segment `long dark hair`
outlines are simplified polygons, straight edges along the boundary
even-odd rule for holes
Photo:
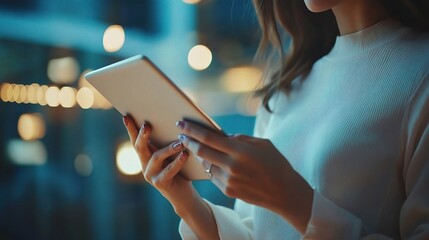
[[[256,11],[262,32],[262,36],[256,57],[260,59],[264,59],[266,63],[265,79],[270,79],[261,88],[255,91],[256,96],[262,97],[262,103],[267,110],[272,112],[268,104],[270,98],[278,91],[286,91],[290,89],[291,83],[297,77],[306,77],[310,72],[314,63],[329,52],[332,48],[339,33],[334,14],[331,10],[319,13],[310,12],[307,8],[303,0],[252,0]],[[429,0],[373,0],[379,1],[388,12],[390,17],[401,22],[405,25],[421,31],[429,31]],[[287,54],[285,51],[284,40],[281,35],[285,32],[291,37],[291,41]]]

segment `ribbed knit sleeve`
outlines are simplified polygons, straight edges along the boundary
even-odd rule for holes
[[[411,108],[406,116],[406,121],[404,122],[405,130],[405,137],[406,147],[405,145],[404,168],[403,174],[405,185],[405,191],[407,198],[401,210],[400,226],[402,238],[421,239],[429,239],[429,76],[428,74],[421,84],[417,89],[416,93],[410,103]]]
[[[427,75],[419,84],[409,102],[408,108],[404,116],[403,127],[403,151],[404,155],[403,170],[403,181],[405,184],[406,198],[400,213],[399,225],[402,239],[429,239],[429,78]],[[315,191],[313,203],[312,215],[303,239],[317,239],[321,240],[328,239],[346,239],[350,240],[357,239],[393,239],[376,233],[368,233],[363,229],[365,224],[357,217],[324,197],[319,192]]]

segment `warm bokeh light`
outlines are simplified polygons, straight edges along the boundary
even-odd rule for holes
[[[210,49],[203,45],[196,45],[189,51],[188,58],[188,62],[191,67],[196,70],[200,71],[205,69],[208,68],[211,63],[212,59],[212,54],[210,50]]]
[[[79,87],[84,88],[82,87],[86,87],[92,92],[93,98],[93,103],[91,107],[97,109],[108,109],[112,108],[112,107],[111,103],[94,88],[84,77],[82,77],[79,82]],[[91,70],[86,70],[89,71]]]
[[[51,81],[58,84],[70,84],[74,82],[77,78],[79,74],[79,65],[76,59],[72,57],[65,57],[63,58],[53,59],[49,61],[47,70],[48,72],[48,76]]]
[[[103,38],[103,43],[104,49],[108,52],[115,52],[121,49],[125,41],[125,33],[123,28],[119,25],[111,25],[105,30]]]
[[[48,90],[48,86],[44,85],[41,86],[37,89],[36,96],[37,103],[41,105],[42,106],[48,105],[47,104],[46,99],[45,94],[46,96],[46,91]]]
[[[61,106],[65,108],[69,108],[73,107],[76,103],[76,91],[74,88],[68,87],[64,87],[59,91],[58,96],[59,102]]]
[[[27,90],[25,85],[20,84],[19,86],[18,84],[19,88],[19,95],[17,100],[15,101],[18,103],[22,103],[26,100],[27,96]]]
[[[185,3],[190,4],[196,4],[202,1],[200,0],[181,0]]]
[[[110,102],[93,87],[89,84],[85,78],[81,78],[78,85],[80,87],[79,92],[76,88],[65,86],[60,89],[56,86],[40,85],[36,83],[29,85],[5,83],[0,84],[0,100],[4,102],[29,103],[43,106],[47,105],[51,107],[57,107],[60,105],[65,108],[70,108],[78,104],[83,109],[87,109],[91,108],[98,109],[110,109],[113,107]]]
[[[41,165],[47,162],[47,151],[45,146],[42,142],[38,141],[34,141],[30,142],[14,139],[15,140],[10,140],[7,144],[6,150],[9,157],[14,164],[21,165]]]
[[[37,102],[37,98],[36,94],[41,85],[34,83],[28,86],[27,87],[27,97],[26,102],[34,104],[38,103]]]
[[[40,114],[32,114],[26,113],[28,114],[22,114],[19,119],[18,122],[18,132],[20,136],[23,140],[29,141],[38,139],[42,138],[45,134],[45,125],[43,120]]]
[[[13,93],[11,101],[13,102],[18,101],[20,93],[20,86],[16,84],[12,84],[13,89]]]
[[[13,88],[11,84],[7,83],[5,83],[1,85],[0,97],[2,101],[7,102],[11,101],[12,99],[13,92]]]
[[[47,105],[52,106],[50,107],[55,107],[59,106],[59,88],[54,86],[52,86],[47,89],[45,94],[45,98]]]
[[[92,172],[93,168],[93,166],[92,161],[90,157],[84,154],[80,154],[76,156],[74,163],[75,170],[81,175],[84,176],[90,176]]]
[[[133,146],[130,141],[120,144],[116,155],[116,164],[120,172],[126,175],[135,175],[140,174],[142,170],[140,161],[136,152]]]
[[[232,68],[227,70],[221,77],[221,84],[225,90],[232,92],[247,92],[255,90],[260,82],[262,76],[262,72],[258,68],[252,67],[238,67]]]
[[[87,87],[83,87],[77,92],[76,99],[80,107],[84,109],[88,109],[92,107],[94,103],[94,96],[92,91]]]

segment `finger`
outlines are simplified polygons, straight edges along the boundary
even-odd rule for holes
[[[182,151],[176,158],[176,159],[167,165],[158,176],[158,177],[164,181],[166,181],[170,180],[176,176],[178,174],[185,164],[187,159],[188,159],[189,155],[190,154],[185,151]]]
[[[131,143],[134,145],[136,139],[138,134],[138,129],[133,119],[128,115],[124,116],[123,117],[123,122],[127,130]]]
[[[171,156],[183,150],[184,146],[182,142],[180,141],[175,141],[169,145],[155,152],[152,156],[147,165],[147,167],[145,171],[145,177],[148,176],[152,176],[159,173],[160,171],[163,167],[166,160]]]
[[[209,176],[212,181],[215,178],[219,180],[224,183],[225,182],[221,179],[225,178],[223,177],[224,173],[222,169],[219,167],[205,160],[202,160],[201,165],[202,163],[203,167],[205,170]],[[211,171],[209,172],[206,171]]]
[[[189,137],[185,135],[181,134],[179,138],[185,147],[190,150],[193,154],[204,159],[204,160],[208,161],[212,164],[214,164],[220,166],[224,166],[229,163],[230,159],[226,154],[218,151]]]
[[[154,151],[153,152],[150,146],[149,139],[151,132],[151,128],[148,123],[144,123],[141,127],[139,131],[136,139],[134,143],[134,147],[140,158],[143,169],[145,168]]]
[[[234,141],[226,136],[220,134],[212,130],[207,129],[194,123],[183,121],[179,121],[175,124],[183,131],[183,133],[213,148],[222,152],[236,152],[237,147]]]
[[[241,184],[241,181],[237,179],[232,180],[230,176],[221,168],[217,166],[213,165],[211,168],[211,176],[212,174],[211,180],[226,196],[236,198],[240,196],[239,193],[243,188],[243,186],[247,187],[250,184],[245,185]],[[254,188],[253,184],[250,188]],[[248,183],[252,181],[249,181],[245,183]],[[253,193],[254,189],[252,189]]]
[[[223,193],[226,187],[225,181],[224,174],[222,170],[222,169],[215,165],[214,164],[211,168],[211,173],[212,175],[210,179]]]
[[[137,137],[134,143],[135,148],[140,147],[148,149],[149,149],[149,140],[152,130],[152,129],[149,124],[145,123],[143,123],[140,128],[138,132]]]

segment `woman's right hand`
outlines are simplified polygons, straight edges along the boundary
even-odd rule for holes
[[[142,172],[146,181],[156,188],[173,206],[178,214],[178,212],[182,208],[186,209],[188,204],[192,202],[191,200],[197,195],[190,181],[185,178],[179,173],[186,162],[189,154],[185,151],[182,142],[176,141],[162,148],[158,149],[149,142],[149,138],[152,130],[149,124],[145,123],[139,128],[137,127],[135,122],[131,116],[124,116],[123,120],[131,141],[140,159],[142,167]],[[170,162],[171,157],[179,152],[181,153]]]
[[[131,141],[140,159],[142,166],[142,171],[146,181],[155,187],[173,206],[176,213],[188,224],[199,239],[219,239],[217,227],[214,217],[208,205],[198,194],[189,180],[188,180],[179,173],[186,162],[189,155],[184,149],[184,145],[180,141],[176,141],[162,148],[158,149],[149,142],[149,138],[152,130],[150,126],[146,123],[139,129],[131,116],[124,116],[123,120],[129,135]],[[179,152],[181,153],[170,162],[171,157]]]

